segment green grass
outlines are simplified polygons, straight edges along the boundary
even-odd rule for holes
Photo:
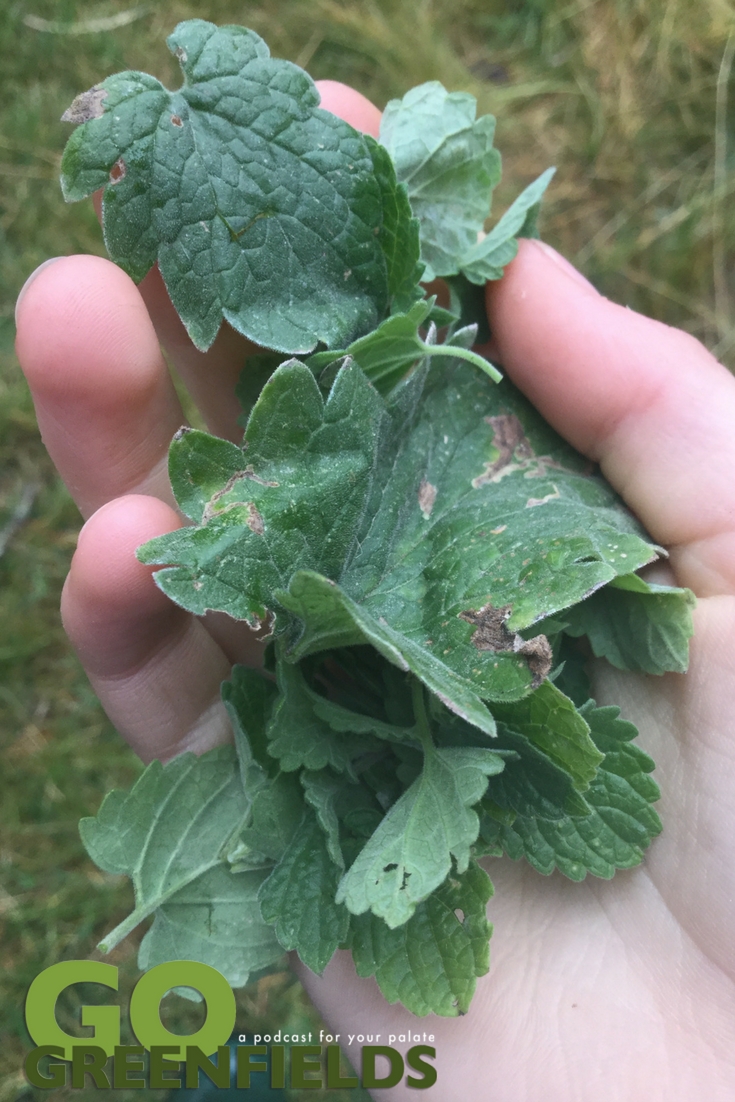
[[[482,110],[495,112],[506,172],[497,207],[550,163],[559,165],[543,217],[544,236],[578,264],[605,294],[698,336],[730,366],[735,367],[735,217],[735,78],[728,81],[735,17],[734,0],[435,0],[351,0],[271,0],[243,5],[232,0],[87,3],[70,0],[6,0],[0,11],[0,534],[25,495],[35,497],[30,516],[19,525],[0,560],[0,728],[3,764],[0,821],[0,897],[2,988],[0,995],[0,1102],[33,1095],[19,1073],[27,1042],[20,1009],[27,984],[42,968],[61,959],[94,956],[96,940],[129,906],[129,886],[97,872],[80,847],[77,818],[95,811],[108,788],[129,784],[140,768],[107,722],[61,632],[56,608],[80,521],[40,444],[30,400],[12,354],[13,304],[25,277],[46,257],[74,252],[103,252],[91,205],[64,206],[57,184],[60,154],[70,129],[57,120],[74,96],[108,74],[123,68],[143,68],[170,82],[178,78],[162,40],[179,19],[204,15],[218,22],[246,22],[265,36],[275,54],[305,64],[314,76],[348,80],[380,104],[429,78],[477,94]],[[272,1024],[317,1022],[303,994],[287,973],[278,973],[240,994],[238,1028],[251,1030]],[[125,993],[135,980],[135,944],[116,951]],[[102,31],[92,21],[126,14],[133,20]],[[71,1019],[81,996],[72,991],[60,1013]],[[182,1024],[196,1010],[183,1004],[169,1012]],[[139,1100],[162,1094],[136,1091]]]

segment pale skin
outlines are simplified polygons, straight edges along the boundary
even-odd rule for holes
[[[596,462],[659,543],[669,548],[673,577],[698,595],[689,673],[655,678],[619,673],[600,663],[593,672],[597,703],[617,703],[640,730],[640,744],[656,759],[665,829],[639,868],[605,882],[589,878],[581,886],[501,859],[487,862],[497,893],[488,910],[495,927],[490,975],[481,980],[469,1014],[460,1019],[417,1019],[384,1001],[374,983],[356,978],[349,956],[339,952],[320,979],[299,966],[299,974],[326,1020],[340,1034],[434,1032],[439,1083],[423,1095],[449,1102],[480,1098],[493,1102],[731,1102],[735,1095],[735,458],[735,380],[695,339],[605,300],[556,253],[534,242],[525,242],[502,280],[487,287],[487,304],[497,357],[510,377],[568,441]],[[257,649],[244,627],[218,617],[196,620],[164,598],[133,552],[143,541],[179,526],[166,476],[167,445],[184,418],[159,348],[162,342],[215,433],[238,439],[233,388],[248,345],[226,328],[206,356],[195,351],[174,314],[156,271],[138,288],[108,261],[80,255],[46,266],[26,288],[18,307],[18,354],[32,390],[45,443],[86,520],[64,591],[62,609],[66,629],[110,718],[144,760],[210,747],[231,738],[218,687],[235,660],[249,660]],[[380,113],[356,92],[328,81],[321,85],[324,106],[375,135]],[[416,1091],[402,1086],[377,1094],[399,1100],[416,1098]]]

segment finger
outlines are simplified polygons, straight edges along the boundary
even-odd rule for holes
[[[702,596],[735,591],[735,379],[693,337],[606,300],[560,256],[540,242],[526,240],[501,281],[487,285],[489,322],[506,372],[557,430],[581,451],[600,463],[602,471],[659,543],[671,548],[672,564],[679,580]]]
[[[87,517],[106,501],[129,492],[143,492],[170,499],[166,458],[171,438],[185,420],[149,318],[136,286],[122,270],[107,260],[90,256],[65,257],[43,268],[22,291],[17,308],[17,354],[30,386],[44,443],[83,515]]]
[[[212,347],[204,353],[195,348],[170,300],[157,266],[145,278],[140,285],[140,290],[154,324],[159,340],[203,416],[210,432],[234,441],[242,440],[242,428],[236,423],[240,411],[234,395],[236,384],[249,356],[257,347],[224,322]],[[381,114],[377,107],[354,89],[335,81],[316,82],[321,98],[321,106],[349,123],[357,129],[378,137]]]
[[[231,663],[200,621],[173,604],[154,584],[151,571],[135,559],[135,548],[147,540],[179,527],[180,519],[169,506],[154,498],[133,495],[112,501],[95,513],[83,528],[62,597],[62,617],[67,632],[110,719],[143,760],[166,759],[187,749],[199,752],[231,740],[231,729],[219,692],[221,681],[229,676]]]

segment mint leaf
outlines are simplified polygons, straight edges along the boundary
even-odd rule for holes
[[[399,1001],[412,1013],[422,1017],[430,1012],[450,1017],[465,1013],[469,1007],[478,977],[487,973],[489,966],[489,938],[493,930],[486,918],[486,904],[492,894],[492,885],[486,873],[472,861],[465,872],[451,877],[424,902],[418,905],[415,912],[405,925],[394,930],[370,913],[351,917],[349,942],[358,975],[365,977],[374,975],[386,1000],[391,1003]]]
[[[495,733],[494,719],[470,681],[458,675],[428,651],[373,617],[345,594],[335,583],[315,573],[301,571],[293,577],[289,591],[277,591],[276,596],[281,605],[294,613],[304,624],[292,653],[296,659],[329,648],[370,643],[381,655],[400,669],[414,674],[451,709],[490,735]]]
[[[319,97],[311,78],[292,63],[271,59],[266,45],[252,30],[192,20],[180,24],[166,42],[181,64],[185,82],[180,91],[170,92],[155,78],[134,71],[113,76],[76,101],[67,118],[89,117],[71,136],[62,159],[62,185],[67,201],[77,200],[104,186],[103,231],[110,256],[138,281],[157,261],[169,294],[195,345],[203,350],[211,346],[223,319],[256,343],[283,352],[309,352],[319,342],[335,347],[374,327],[388,307],[388,272],[384,251],[382,197],[386,190],[374,176],[372,155],[365,139],[346,123],[318,107]],[[392,259],[392,278],[401,290],[405,280]],[[397,235],[396,216],[391,212],[387,234]],[[390,163],[381,163],[381,177],[390,178]]]
[[[138,555],[144,561],[182,564],[156,573],[157,584],[176,601],[197,614],[216,607],[256,625],[274,608],[273,591],[287,584],[294,570],[319,564],[327,573],[338,573],[355,540],[371,487],[376,439],[384,415],[379,398],[357,366],[343,368],[325,404],[311,371],[294,360],[280,366],[264,389],[248,423],[245,450],[193,430],[173,442],[170,463],[175,491],[181,493],[187,513],[202,526],[183,529],[149,543]],[[209,474],[218,468],[222,482],[215,491]]]
[[[422,774],[391,807],[340,883],[337,898],[354,914],[362,914],[368,909],[394,929],[406,922],[421,902],[444,881],[450,871],[452,856],[460,873],[468,867],[470,847],[479,833],[479,819],[471,807],[481,798],[487,785],[487,777],[501,771],[504,763],[502,758],[488,749],[474,747],[437,749],[427,745]]]
[[[568,624],[566,630],[571,636],[587,635],[596,656],[605,658],[617,668],[637,670],[653,674],[669,672],[685,672],[688,666],[689,653],[688,642],[693,633],[692,610],[696,600],[690,590],[647,583],[634,573],[619,577],[565,614]]]
[[[489,280],[501,279],[505,267],[518,253],[518,237],[538,237],[537,222],[541,200],[556,170],[551,167],[528,186],[516,199],[487,235],[477,242],[463,254],[461,265],[462,274],[472,283],[482,285]]]
[[[138,554],[145,563],[179,563],[156,573],[157,585],[196,614],[213,607],[257,623],[270,611],[276,614],[276,632],[289,632],[293,659],[324,649],[370,642],[393,664],[412,671],[489,734],[494,728],[482,700],[513,700],[525,695],[544,675],[543,652],[515,634],[536,621],[574,604],[616,576],[653,560],[658,551],[609,487],[552,431],[506,381],[495,388],[468,366],[438,356],[431,369],[418,370],[383,403],[355,363],[341,367],[325,405],[310,370],[296,362],[280,366],[267,385],[250,418],[244,454],[232,449],[229,468],[216,451],[228,480],[203,509],[201,527],[185,528],[147,544]],[[212,446],[204,434],[190,432],[173,446],[205,456],[184,461],[180,478],[196,486]],[[197,503],[199,508],[212,485],[206,478]],[[186,489],[187,508],[197,490]]]
[[[116,789],[107,795],[96,817],[83,818],[80,823],[81,840],[93,860],[103,871],[127,875],[132,879],[135,892],[135,911],[102,940],[102,952],[108,952],[151,913],[225,861],[235,833],[247,815],[249,805],[241,784],[234,751],[229,747],[220,747],[198,757],[187,752],[164,766],[158,760],[151,763],[128,793]]]
[[[534,692],[519,702],[497,705],[494,710],[497,719],[522,732],[529,741],[569,774],[578,790],[584,790],[595,776],[603,756],[593,741],[589,727],[583,715],[575,706],[553,683],[547,681]]]
[[[263,885],[259,894],[263,918],[274,926],[279,942],[287,949],[297,951],[300,958],[312,971],[321,974],[337,948],[347,935],[349,916],[345,907],[335,901],[335,894],[340,876],[340,868],[331,858],[326,838],[313,811],[309,809],[278,864]]]
[[[231,856],[235,869],[257,867],[280,860],[291,842],[299,826],[305,808],[300,787],[295,776],[279,773],[269,783],[258,790],[253,798],[252,809],[247,825],[240,831],[238,845],[233,851]]]
[[[387,104],[381,120],[380,140],[391,155],[399,181],[406,184],[412,208],[421,223],[421,257],[426,265],[424,279],[428,282],[436,277],[456,274],[459,270],[459,259],[473,246],[489,212],[491,191],[500,180],[500,155],[492,146],[496,120],[488,115],[476,119],[476,99],[467,93],[448,93],[439,82],[432,81],[411,90],[400,100],[392,100]]]
[[[527,736],[500,723],[498,729],[497,749],[512,750],[516,756],[506,761],[504,772],[490,779],[486,795],[498,808],[516,815],[534,816],[557,821],[568,815],[584,815],[590,812],[585,800],[575,791],[572,776],[532,743]]]
[[[271,965],[283,955],[283,949],[277,940],[271,927],[263,921],[258,900],[258,891],[267,872],[253,871],[234,874],[225,866],[219,865],[178,891],[157,909],[153,924],[141,943],[138,959],[139,968],[146,970],[166,961],[189,960],[199,961],[219,970],[234,988],[245,986],[250,975]]]
[[[652,805],[659,797],[658,787],[649,775],[653,767],[651,759],[630,741],[638,734],[634,725],[619,718],[619,709],[611,706],[596,708],[592,700],[580,710],[591,728],[592,739],[606,756],[584,797],[592,809],[588,816],[552,822],[538,818],[517,816],[511,826],[483,822],[483,835],[493,832],[508,854],[515,859],[524,856],[535,869],[548,876],[556,867],[572,880],[582,881],[588,872],[605,879],[611,878],[616,870],[638,866],[645,850],[661,829],[660,820]]]
[[[346,739],[320,715],[319,698],[307,685],[299,666],[280,661],[277,666],[279,693],[268,728],[268,752],[278,760],[283,771],[289,772],[303,767],[311,771],[317,771],[329,766],[339,773],[345,772],[356,780],[352,759],[374,746],[374,739]],[[369,727],[361,733],[369,736]]]
[[[230,680],[222,684],[221,695],[233,727],[243,787],[250,799],[277,771],[275,763],[269,758],[266,729],[277,693],[276,687],[258,672],[248,667],[234,666]]]
[[[318,823],[325,835],[327,850],[333,863],[343,870],[344,860],[340,844],[340,835],[336,804],[339,799],[347,795],[348,800],[350,794],[358,789],[357,784],[346,784],[344,778],[337,776],[326,769],[315,772],[304,770],[300,777],[306,801],[315,811]]]
[[[423,298],[423,290],[420,285],[425,266],[420,260],[420,225],[412,210],[405,185],[398,182],[392,160],[385,149],[370,136],[364,136],[372,160],[375,177],[380,189],[383,220],[378,239],[386,259],[391,313],[407,312],[415,300]]]

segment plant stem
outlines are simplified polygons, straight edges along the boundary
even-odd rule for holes
[[[460,346],[448,345],[431,345],[422,343],[421,347],[424,354],[431,357],[439,355],[463,359],[478,367],[496,383],[501,381],[503,376],[494,365],[480,355]]]

